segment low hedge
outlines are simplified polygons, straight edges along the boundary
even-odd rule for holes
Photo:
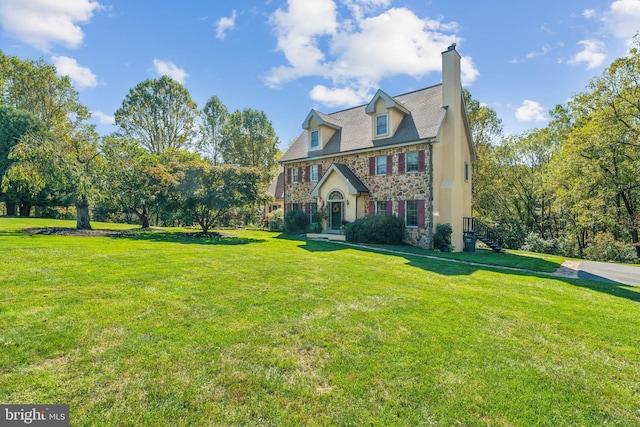
[[[362,243],[402,244],[405,232],[405,225],[403,220],[394,215],[388,215],[381,214],[373,216],[364,217],[346,225],[345,230],[345,236],[347,241]]]

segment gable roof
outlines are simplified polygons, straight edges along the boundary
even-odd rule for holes
[[[324,174],[312,191],[311,195],[317,198],[320,189],[326,180],[331,174],[331,172],[335,172],[342,177],[343,180],[347,182],[349,189],[349,194],[354,195],[361,193],[369,193],[369,190],[363,182],[353,173],[349,167],[343,164],[333,163]]]
[[[410,114],[410,111],[406,107],[390,96],[383,91],[379,89],[369,103],[365,108],[365,112],[368,114],[374,113],[376,109],[375,104],[380,99],[384,100],[386,109],[393,109],[397,110],[406,115]]]
[[[341,128],[341,125],[339,120],[329,115],[320,112],[314,109],[313,108],[305,119],[302,126],[304,130],[310,128],[310,122],[312,118],[315,118],[318,125],[323,125],[337,130]]]
[[[284,199],[284,172],[280,172],[276,178],[270,185],[267,191],[276,199]]]
[[[411,112],[405,116],[394,134],[388,138],[372,140],[371,129],[371,118],[365,111],[368,104],[322,116],[326,116],[342,125],[321,150],[313,150],[313,157],[323,156],[366,149],[380,148],[393,145],[428,140],[435,140],[446,115],[446,110],[442,105],[442,83],[430,87],[394,97],[394,101]],[[309,145],[308,132],[304,131],[296,140],[282,157],[280,161],[284,162],[304,159],[309,156],[308,149]]]

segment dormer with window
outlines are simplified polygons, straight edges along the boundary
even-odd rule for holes
[[[302,127],[306,130],[308,142],[308,151],[322,150],[337,131],[341,129],[340,121],[328,115],[319,112],[315,110],[311,110],[307,117],[304,121]]]
[[[379,89],[365,109],[366,114],[372,117],[372,139],[374,140],[392,137],[405,116],[409,115],[410,111],[403,105]]]

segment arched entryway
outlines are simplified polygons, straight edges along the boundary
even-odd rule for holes
[[[329,213],[328,217],[329,223],[329,230],[334,231],[340,231],[343,222],[344,216],[344,205],[345,199],[344,195],[341,191],[337,190],[333,190],[329,195],[328,199],[329,209]]]

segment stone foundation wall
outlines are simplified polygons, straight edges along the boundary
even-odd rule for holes
[[[326,159],[314,160],[307,160],[285,165],[285,203],[300,203],[304,204],[317,201],[311,194],[318,182],[306,182],[306,166],[315,165],[322,165],[323,175],[333,163],[345,164],[365,184],[370,191],[369,197],[365,197],[365,203],[364,215],[369,215],[369,201],[392,201],[393,214],[398,215],[398,200],[425,200],[425,228],[407,228],[406,242],[412,245],[432,249],[432,204],[432,179],[429,167],[431,163],[431,145],[426,143],[403,147],[395,147],[362,153],[338,156]],[[418,150],[425,150],[425,171],[398,174],[398,154]],[[392,175],[377,176],[369,174],[369,157],[393,155]],[[302,167],[302,181],[295,184],[288,181],[291,167]]]

